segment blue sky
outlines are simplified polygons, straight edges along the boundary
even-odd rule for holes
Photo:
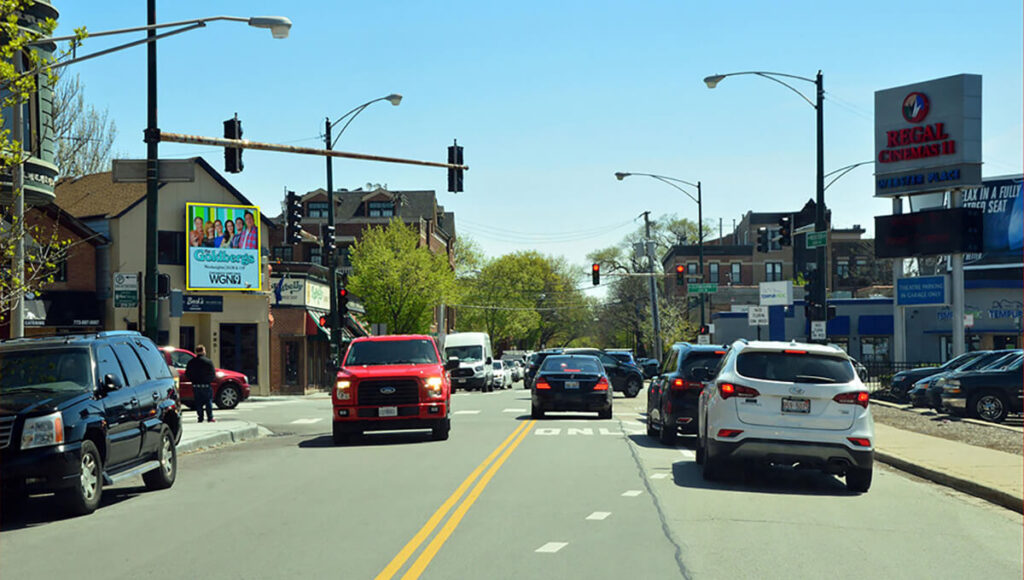
[[[353,188],[376,182],[394,189],[435,189],[440,203],[455,212],[458,231],[475,239],[491,257],[527,248],[558,255],[584,267],[587,252],[614,244],[643,222],[636,219],[644,210],[696,219],[696,204],[661,182],[638,177],[616,182],[615,171],[649,172],[703,183],[704,217],[729,232],[746,211],[795,211],[814,196],[815,122],[814,109],[782,86],[753,76],[731,77],[710,91],[701,80],[712,73],[761,70],[811,77],[821,68],[825,87],[825,171],[872,158],[874,91],[965,72],[983,75],[983,175],[1021,173],[1024,160],[1022,2],[791,2],[587,1],[491,3],[475,1],[302,2],[162,0],[156,5],[160,23],[217,15],[283,15],[294,21],[290,37],[282,41],[240,23],[221,22],[159,42],[159,125],[165,131],[220,136],[223,120],[238,112],[247,139],[315,147],[321,145],[324,117],[336,118],[361,103],[396,91],[406,97],[397,109],[383,101],[367,109],[343,134],[336,149],[442,162],[454,137],[466,148],[465,193],[447,194],[445,170],[340,159],[335,162],[335,186]],[[146,115],[145,48],[137,47],[75,66],[91,105],[108,109],[120,133],[114,150],[124,157],[143,158]],[[278,215],[285,188],[303,192],[325,186],[324,159],[247,150],[244,172],[227,178],[269,215]],[[836,227],[873,226],[873,216],[890,213],[891,201],[873,198],[872,167],[859,167],[829,188],[826,199]],[[83,25],[94,31],[145,25],[144,1],[53,2],[61,12],[59,34]],[[162,158],[203,156],[222,169],[221,149],[162,143]],[[87,39],[83,53],[112,45],[112,39]],[[813,84],[794,84],[813,100]]]

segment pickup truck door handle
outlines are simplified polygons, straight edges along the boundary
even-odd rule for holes
[[[139,405],[139,402],[137,398],[133,397],[130,400],[130,405],[134,407]]]
[[[155,400],[159,400],[160,396],[161,395],[157,392],[153,392],[152,394],[152,398]]]

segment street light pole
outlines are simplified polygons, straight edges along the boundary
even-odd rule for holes
[[[143,284],[145,296],[145,324],[144,329],[146,336],[158,343],[158,307],[157,300],[158,257],[158,161],[159,129],[157,119],[157,48],[155,40],[157,32],[155,28],[149,28],[147,34],[147,126],[144,137],[147,147],[146,218],[145,271]],[[156,24],[156,0],[147,0],[147,26],[152,27]]]

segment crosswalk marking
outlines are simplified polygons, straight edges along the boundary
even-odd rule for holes
[[[587,516],[586,520],[603,520],[607,518],[612,512],[594,512],[588,516]]]
[[[563,548],[569,544],[566,542],[549,542],[534,551],[540,553],[555,553]]]
[[[650,479],[664,479],[670,476],[666,473],[659,473],[657,474],[653,474]]]
[[[453,414],[478,414],[482,411],[478,410],[461,410],[457,411],[454,411]]]
[[[624,497],[636,497],[642,494],[642,491],[638,490],[629,490],[621,494]]]

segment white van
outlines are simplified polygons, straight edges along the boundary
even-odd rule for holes
[[[460,360],[460,367],[450,372],[452,389],[475,389],[484,390],[489,392],[493,390],[493,356],[490,338],[485,332],[466,332],[446,335],[444,342],[444,348],[445,358],[456,357]]]

